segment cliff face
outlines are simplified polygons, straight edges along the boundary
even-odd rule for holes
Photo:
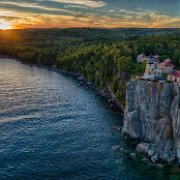
[[[138,151],[147,153],[154,163],[160,159],[170,162],[177,160],[180,164],[180,84],[167,83],[163,82],[156,82],[140,80],[132,80],[127,84],[126,95],[126,106],[124,120],[123,134],[128,136],[132,138],[139,139],[142,143],[138,144],[137,149]]]

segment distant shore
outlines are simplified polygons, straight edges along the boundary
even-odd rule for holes
[[[32,66],[33,65],[38,67],[45,68],[52,70],[54,70],[61,73],[69,75],[76,77],[82,76],[78,73],[70,72],[54,67],[52,67],[40,64],[35,64],[24,61],[12,56],[2,55],[0,55],[0,59],[1,58],[13,59],[23,64],[30,65]]]

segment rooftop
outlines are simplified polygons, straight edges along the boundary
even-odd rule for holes
[[[158,54],[153,57],[159,59],[159,55]]]
[[[172,64],[170,59],[167,59],[163,62],[158,64],[159,67],[174,67],[174,65]]]
[[[171,64],[172,60],[169,58],[168,58],[163,61],[165,62],[170,62]]]
[[[139,58],[147,58],[147,56],[142,53],[143,54],[138,55]]]
[[[170,74],[171,76],[180,77],[180,70],[176,70],[176,71]]]

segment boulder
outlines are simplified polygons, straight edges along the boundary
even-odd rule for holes
[[[153,156],[156,152],[154,147],[150,147],[150,148],[147,153],[148,153],[149,158],[150,157]]]
[[[158,153],[157,152],[151,157],[151,161],[154,163],[156,163],[157,162],[159,158],[158,157]]]
[[[136,151],[142,153],[147,153],[149,149],[150,145],[148,143],[142,142],[143,143],[139,143],[136,147]]]

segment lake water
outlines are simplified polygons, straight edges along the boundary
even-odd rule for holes
[[[20,179],[24,180],[29,179],[36,179],[89,180],[94,180],[98,179],[103,180],[113,180],[117,179],[124,180],[140,180],[164,177],[166,173],[148,166],[130,159],[128,153],[132,150],[122,138],[120,133],[116,132],[113,127],[118,127],[122,128],[122,120],[118,113],[114,110],[100,97],[95,97],[93,90],[87,90],[83,87],[78,87],[78,83],[74,78],[63,75],[52,70],[23,64],[14,60],[0,58],[0,63],[0,179]],[[114,151],[113,147],[118,145],[120,147],[118,151]]]

